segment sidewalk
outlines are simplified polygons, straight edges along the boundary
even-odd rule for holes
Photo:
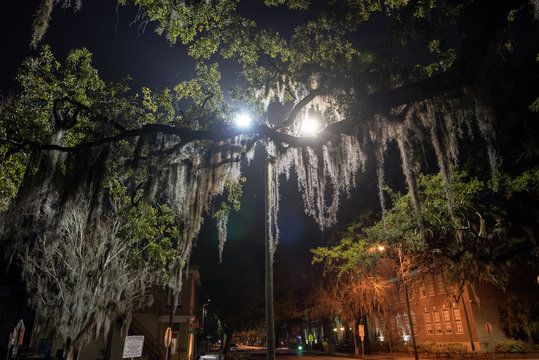
[[[425,360],[430,359],[435,360],[499,360],[510,359],[539,360],[539,353],[498,353],[494,354],[494,359],[493,358],[492,353],[485,353],[465,354],[461,355],[455,354],[448,355],[444,354],[433,354],[419,353],[419,360]],[[365,355],[364,359],[373,360],[414,360],[414,354],[397,353],[389,354],[391,353],[383,353],[381,354]],[[309,353],[317,355],[323,355],[347,358],[363,359],[361,354],[357,356],[353,353],[329,352],[318,351],[309,351]]]

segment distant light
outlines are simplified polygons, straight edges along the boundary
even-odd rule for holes
[[[309,116],[302,120],[300,132],[302,136],[314,136],[319,132],[320,128],[320,120],[315,117],[313,117]]]
[[[382,245],[378,245],[378,251],[383,252],[385,249],[386,248]]]
[[[298,345],[298,350],[302,350],[303,347],[300,345],[299,347]]]
[[[333,331],[336,332],[337,332],[337,328],[334,328]]]
[[[344,331],[344,327],[341,327],[340,330],[343,331]]]
[[[235,124],[240,128],[245,128],[249,127],[252,121],[250,114],[246,113],[248,112],[243,112],[238,114],[237,114],[234,120]]]

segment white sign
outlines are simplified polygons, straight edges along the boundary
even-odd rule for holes
[[[123,358],[128,358],[139,357],[142,355],[142,351],[144,342],[144,336],[127,336],[125,339],[123,351]]]

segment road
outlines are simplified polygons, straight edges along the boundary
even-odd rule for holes
[[[331,354],[306,351],[290,350],[285,351],[276,351],[276,358],[286,360],[336,360],[357,359],[353,353],[345,354]],[[266,360],[266,354],[264,351],[260,352],[246,352],[240,351],[244,356],[246,360]],[[371,360],[385,360],[392,358],[388,356],[372,356],[366,356],[366,359]]]

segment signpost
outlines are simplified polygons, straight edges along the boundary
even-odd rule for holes
[[[365,334],[364,325],[360,324],[359,326],[358,324],[358,333],[360,337],[361,341],[362,349],[362,358],[364,358],[364,338]]]
[[[8,345],[8,358],[9,356],[9,352],[10,348],[13,348],[11,354],[11,358],[15,358],[17,354],[18,348],[23,342],[25,331],[25,326],[23,320],[21,319],[14,328],[12,333],[10,335]]]
[[[168,348],[170,346],[172,338],[172,332],[170,327],[168,327],[165,332],[164,341],[164,346]]]
[[[171,351],[170,346],[172,339],[172,332],[171,327],[167,327],[164,337],[164,343],[166,350],[166,358],[164,359],[169,360],[170,358],[170,353]]]
[[[126,336],[124,344],[123,353],[123,358],[128,358],[139,357],[142,355],[142,351],[144,342],[144,335],[139,335],[137,336]]]

